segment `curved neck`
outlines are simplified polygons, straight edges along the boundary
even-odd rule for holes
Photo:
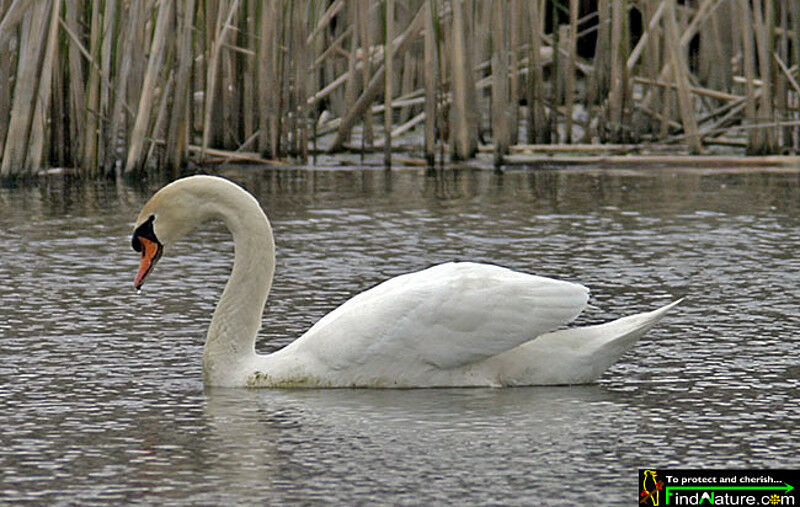
[[[215,217],[222,218],[233,235],[235,255],[232,272],[214,312],[207,336],[204,351],[204,375],[206,382],[212,385],[226,385],[232,376],[242,372],[242,364],[255,357],[255,339],[261,324],[261,319],[274,274],[275,254],[274,240],[270,224],[257,201],[250,195],[243,192],[237,195],[233,194],[210,205],[209,218]]]

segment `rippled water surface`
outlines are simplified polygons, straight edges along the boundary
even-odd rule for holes
[[[688,299],[594,385],[550,388],[401,390],[208,390],[201,383],[203,334],[232,262],[232,243],[221,225],[210,225],[166,254],[141,296],[131,286],[138,259],[129,242],[133,219],[158,184],[86,183],[44,180],[34,188],[0,188],[0,496],[0,500],[51,503],[122,502],[218,504],[351,503],[631,503],[636,497],[638,467],[799,467],[800,378],[800,174],[796,171],[603,171],[599,170],[511,171],[499,176],[488,171],[271,171],[234,168],[225,173],[255,193],[274,224],[278,253],[276,278],[258,345],[262,352],[283,346],[348,297],[391,276],[453,259],[491,262],[534,273],[579,281],[592,288],[594,306],[579,322],[593,323],[652,308],[684,294]]]

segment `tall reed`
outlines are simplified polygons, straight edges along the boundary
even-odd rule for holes
[[[0,0],[0,178],[28,177],[50,166],[72,167],[84,175],[136,174],[161,169],[177,171],[188,162],[208,163],[231,160],[279,163],[292,159],[304,161],[315,151],[382,151],[388,165],[395,150],[422,155],[427,162],[470,159],[480,150],[493,152],[498,165],[511,153],[549,143],[580,143],[574,150],[605,143],[677,144],[676,149],[699,154],[716,145],[735,153],[770,154],[800,150],[800,4],[795,0],[410,0],[317,0],[306,2],[283,0]],[[518,131],[529,145],[519,147]]]

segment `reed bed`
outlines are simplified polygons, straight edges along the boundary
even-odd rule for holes
[[[316,152],[383,152],[387,166],[401,153],[428,162],[470,159],[480,152],[491,152],[497,165],[526,153],[606,154],[610,145],[614,153],[660,149],[669,153],[774,155],[800,150],[800,3],[795,0],[415,0],[404,2],[369,0],[0,0],[0,177],[26,177],[49,167],[70,167],[85,175],[139,174],[156,169],[179,170],[184,164],[229,161],[281,164],[288,161],[304,163]]]

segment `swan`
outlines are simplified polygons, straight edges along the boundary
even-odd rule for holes
[[[157,191],[141,210],[132,237],[132,247],[142,255],[134,283],[138,291],[166,248],[206,221],[222,220],[233,235],[234,257],[232,272],[215,310],[206,337],[203,358],[203,380],[207,385],[230,387],[376,387],[516,386],[592,383],[680,300],[654,310],[594,326],[560,329],[578,316],[587,304],[589,290],[581,285],[518,272],[494,265],[469,262],[450,262],[393,278],[355,296],[322,318],[297,340],[274,353],[263,355],[255,352],[255,341],[274,274],[275,248],[271,226],[256,198],[232,181],[215,176],[197,175],[176,180]]]

